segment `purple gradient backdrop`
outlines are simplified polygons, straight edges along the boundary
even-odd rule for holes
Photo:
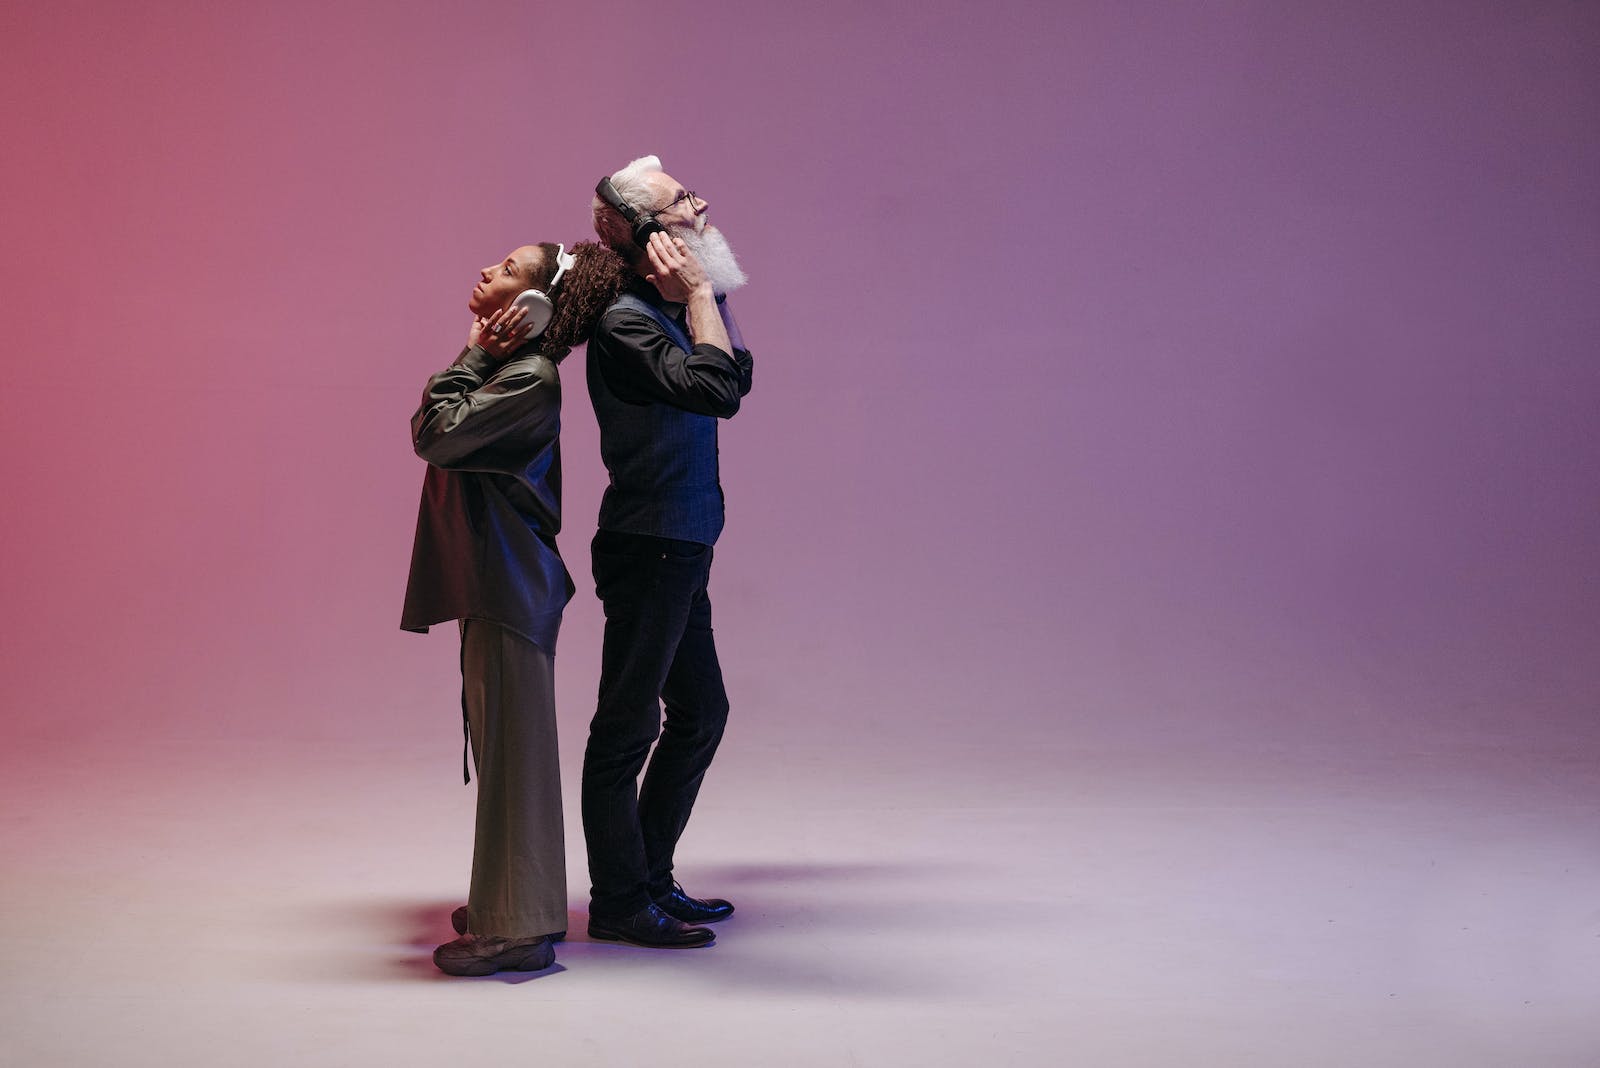
[[[722,439],[730,514],[713,589],[736,708],[774,742],[948,739],[1002,753],[1094,734],[1109,740],[1498,738],[1531,731],[1554,743],[1592,738],[1600,684],[1597,502],[1600,310],[1600,7],[1568,3],[1275,5],[965,4],[684,5],[11,4],[0,14],[7,366],[4,687],[13,737],[434,735],[454,736],[452,637],[420,640],[395,630],[421,474],[404,429],[422,382],[459,348],[474,269],[522,241],[583,238],[594,178],[645,151],[707,197],[755,280],[736,302],[757,357],[756,392]],[[603,480],[578,357],[566,364],[568,524],[560,543],[579,584],[560,650],[564,748],[588,716],[600,632],[585,549]]]

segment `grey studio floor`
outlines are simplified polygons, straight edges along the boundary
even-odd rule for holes
[[[465,889],[472,809],[447,716],[427,737],[307,742],[235,737],[89,738],[14,746],[4,759],[4,927],[0,941],[0,1063],[7,1065],[438,1065],[484,1063],[588,1065],[1600,1065],[1600,851],[1595,819],[1600,773],[1582,752],[1544,743],[1348,746],[1331,739],[1250,745],[1088,735],[1012,747],[972,734],[843,745],[749,721],[731,731],[682,848],[680,873],[691,892],[733,897],[739,908],[709,950],[651,951],[585,940],[582,841],[575,803],[581,731],[563,718],[572,932],[550,971],[465,980],[440,976],[429,959]]]

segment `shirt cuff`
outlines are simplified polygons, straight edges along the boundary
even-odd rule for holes
[[[719,347],[709,343],[696,343],[692,351],[696,355],[710,355],[714,354],[737,364],[737,361],[731,354]]]

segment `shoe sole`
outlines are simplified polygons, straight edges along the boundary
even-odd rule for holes
[[[705,948],[715,944],[715,937],[704,942],[684,943],[663,943],[639,941],[621,934],[598,929],[590,925],[588,932],[590,939],[625,943],[643,948],[662,949],[692,949]]]

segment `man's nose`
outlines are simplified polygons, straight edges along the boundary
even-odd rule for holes
[[[697,215],[702,214],[708,210],[709,204],[706,200],[698,196],[693,196],[691,199],[691,206],[693,213]]]

